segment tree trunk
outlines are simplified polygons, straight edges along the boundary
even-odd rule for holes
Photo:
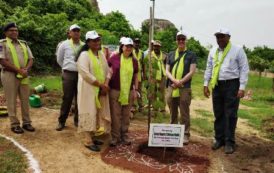
[[[272,79],[272,90],[274,93],[274,76]]]

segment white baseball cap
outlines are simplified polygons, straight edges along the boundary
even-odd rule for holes
[[[226,28],[221,28],[217,30],[214,34],[214,35],[221,34],[229,35],[230,37],[230,31]]]
[[[87,40],[90,39],[94,40],[95,39],[100,38],[99,34],[94,30],[92,31],[88,31],[85,36],[86,41]]]
[[[133,40],[131,38],[127,37],[123,39],[122,42],[123,45],[133,45]]]
[[[177,31],[176,37],[180,36],[178,35],[182,35],[186,37],[187,37],[187,32],[185,31],[179,31],[178,33]]]
[[[70,26],[69,30],[71,31],[75,29],[79,29],[80,31],[80,26],[76,25],[78,24],[74,24]]]
[[[124,36],[120,38],[119,43],[122,44],[123,40],[127,37],[124,37]]]

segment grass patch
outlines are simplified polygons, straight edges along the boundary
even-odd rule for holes
[[[191,130],[192,128],[195,132],[196,131],[203,136],[209,137],[207,136],[213,136],[213,122],[211,121],[207,118],[193,118],[195,119],[191,119]]]
[[[166,113],[158,112],[153,112],[152,123],[165,123],[169,124],[170,122],[170,115]]]
[[[45,85],[47,90],[50,91],[60,91],[61,93],[62,89],[62,86],[61,75],[59,76],[32,76],[30,79],[30,83],[32,88],[33,88],[41,84],[44,84]]]
[[[245,119],[249,120],[248,121],[248,124],[257,129],[258,130],[260,130],[260,128],[262,120],[260,117],[256,117],[256,114],[252,113],[251,110],[239,110],[238,113],[238,117]]]
[[[26,173],[27,165],[27,163],[25,158],[22,152],[16,148],[13,144],[0,137],[0,172],[3,173]]]
[[[208,137],[208,136],[212,136],[214,131],[213,123],[213,119],[214,117],[213,113],[206,110],[200,109],[195,110],[196,113],[202,117],[194,118],[192,118],[191,121],[191,128],[195,131],[199,133],[200,135]]]
[[[272,140],[274,140],[273,135],[273,133],[270,129],[270,131],[265,128],[265,123],[263,122],[266,122],[273,117],[274,113],[274,93],[272,90],[272,78],[259,77],[259,76],[252,74],[250,76],[249,74],[249,79],[248,84],[246,88],[246,91],[250,90],[252,93],[252,100],[249,101],[245,100],[241,100],[241,104],[245,105],[249,107],[252,107],[254,109],[240,110],[238,112],[238,116],[241,118],[247,119],[249,124],[253,127],[257,129],[266,134],[266,136]]]
[[[200,109],[198,109],[194,111],[196,112],[196,113],[204,117],[213,118],[214,117],[213,113],[206,110]]]
[[[247,119],[250,125],[254,127],[259,130],[263,130],[263,121],[270,118],[274,115],[273,110],[273,108],[256,108],[252,109],[244,110],[240,109],[238,112],[238,115],[240,118]]]
[[[197,74],[196,72],[192,78],[192,82],[191,86],[192,90],[192,97],[195,99],[205,99],[203,92],[203,73],[199,72]]]

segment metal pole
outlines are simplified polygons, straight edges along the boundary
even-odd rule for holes
[[[152,69],[151,62],[151,53],[152,51],[151,42],[154,37],[154,14],[155,4],[155,0],[150,0],[153,1],[153,5],[154,6],[150,7],[150,23],[149,27],[150,25],[149,36],[149,54],[148,52],[149,60],[149,76],[148,80],[150,84],[151,82]],[[151,108],[150,110],[151,104],[151,93],[148,93],[148,99],[149,97],[148,102],[148,132],[149,134],[151,119]]]
[[[148,55],[149,61],[148,78],[149,84],[151,81],[151,67],[152,69],[151,64],[151,52],[152,46],[151,48],[152,32],[152,7],[150,7],[150,15],[149,30],[149,41],[148,45],[149,49],[148,48],[149,52]],[[151,116],[151,108],[150,110],[151,104],[151,93],[149,92],[147,92],[148,100],[148,134],[150,130]]]
[[[154,38],[154,31],[155,19],[154,21],[155,17],[154,19],[155,11],[155,0],[152,0],[153,4],[152,9],[152,31],[151,29],[152,35],[152,41]]]

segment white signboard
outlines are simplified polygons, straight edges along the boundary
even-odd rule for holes
[[[185,126],[184,125],[172,124],[155,124],[151,123],[150,125],[149,138],[149,146],[156,147],[183,147],[183,143]]]

